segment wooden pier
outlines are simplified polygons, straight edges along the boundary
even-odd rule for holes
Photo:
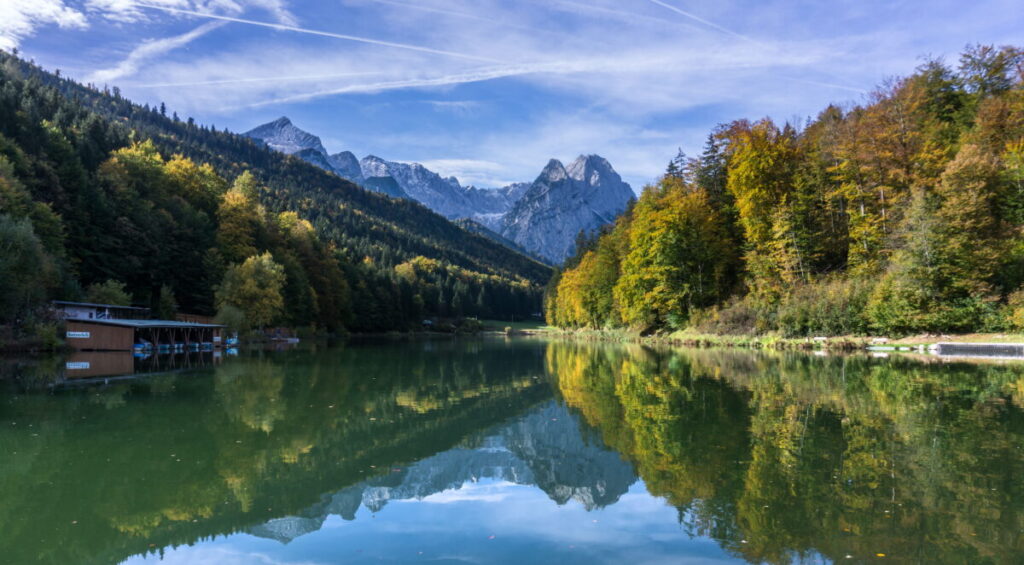
[[[1024,343],[951,343],[946,342],[933,344],[928,348],[931,352],[940,356],[957,357],[978,357],[1012,359],[1024,359]]]

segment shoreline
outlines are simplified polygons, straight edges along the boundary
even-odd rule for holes
[[[583,341],[597,341],[678,347],[705,348],[714,347],[800,351],[869,352],[902,351],[906,352],[927,350],[929,346],[939,343],[968,344],[1024,344],[1024,334],[930,334],[897,338],[881,336],[828,336],[797,338],[788,338],[770,335],[761,336],[701,334],[683,331],[664,334],[642,335],[637,332],[622,330],[565,330],[554,328],[521,331],[522,335],[546,336]]]

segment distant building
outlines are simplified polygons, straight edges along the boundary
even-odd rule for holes
[[[150,309],[137,307],[79,302],[61,301],[53,301],[53,307],[58,316],[65,319],[88,320],[139,320],[149,318]]]

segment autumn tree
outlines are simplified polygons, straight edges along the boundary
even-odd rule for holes
[[[622,260],[622,274],[614,287],[614,295],[621,308],[621,318],[626,325],[645,328],[658,325],[666,325],[677,328],[683,327],[694,309],[711,305],[724,297],[726,290],[723,286],[725,271],[731,253],[719,214],[710,205],[706,192],[686,185],[674,178],[666,177],[659,186],[646,190],[634,210],[629,232],[629,250]]]
[[[218,308],[233,307],[244,313],[247,326],[262,328],[273,321],[280,313],[284,305],[282,290],[285,283],[285,276],[283,267],[275,261],[269,252],[247,258],[243,263],[229,267],[216,293]]]

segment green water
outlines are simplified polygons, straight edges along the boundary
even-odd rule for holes
[[[725,350],[652,350],[636,346],[590,345],[529,339],[471,339],[456,341],[361,342],[164,365],[194,368],[130,379],[78,379],[62,360],[5,363],[0,404],[0,563],[203,563],[215,564],[446,563],[669,563],[769,562],[1022,563],[1024,559],[1024,364],[931,363],[905,358],[827,357]]]

